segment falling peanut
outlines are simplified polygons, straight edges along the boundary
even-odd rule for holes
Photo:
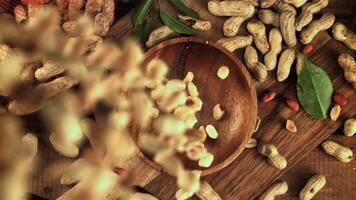
[[[280,170],[284,169],[287,165],[287,160],[281,155],[279,153],[276,147],[272,144],[265,144],[261,143],[258,147],[258,152],[264,156],[266,156],[269,164]]]
[[[324,187],[326,183],[326,179],[325,176],[319,175],[315,175],[308,179],[308,180],[306,184],[299,194],[299,199],[302,200],[310,200]]]

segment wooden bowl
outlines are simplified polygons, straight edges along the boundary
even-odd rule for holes
[[[205,145],[215,158],[210,168],[201,168],[194,162],[183,158],[185,166],[189,169],[197,169],[202,170],[202,175],[207,175],[218,171],[230,164],[242,151],[250,138],[256,125],[257,113],[257,101],[256,92],[251,79],[250,75],[241,61],[234,55],[224,48],[217,45],[213,42],[197,37],[180,37],[165,41],[148,50],[145,55],[144,67],[148,62],[154,58],[159,58],[165,61],[170,68],[168,78],[174,78],[183,79],[189,70],[194,73],[194,78],[193,82],[198,86],[199,96],[203,101],[203,106],[201,111],[197,113],[198,125],[214,124],[219,133],[218,139],[214,140],[207,138]],[[213,107],[217,104],[221,104],[226,110],[225,116],[219,121],[213,119]],[[217,71],[221,65],[229,66],[230,72],[229,76],[224,80],[220,80],[217,76]],[[145,162],[156,169],[161,170],[160,166],[152,161],[149,156],[146,156],[143,152],[142,157]]]

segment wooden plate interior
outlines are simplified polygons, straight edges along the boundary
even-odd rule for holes
[[[201,111],[197,113],[198,122],[196,126],[211,124],[215,126],[219,133],[219,137],[215,140],[208,138],[205,144],[209,152],[212,152],[215,158],[213,163],[210,168],[200,168],[197,163],[189,160],[187,158],[183,159],[186,167],[190,169],[197,169],[202,170],[202,175],[210,174],[223,168],[232,162],[242,151],[245,145],[251,136],[256,123],[257,113],[257,102],[256,93],[249,74],[239,59],[228,51],[216,45],[212,42],[196,37],[180,37],[163,42],[152,48],[147,52],[143,66],[146,66],[148,62],[154,58],[159,58],[165,61],[170,68],[168,79],[183,79],[189,70],[194,73],[194,78],[193,82],[198,86],[199,96],[203,101],[203,106]],[[225,116],[219,121],[213,119],[213,107],[217,104],[221,104],[226,110]],[[217,71],[221,65],[229,66],[230,72],[229,76],[224,80],[220,80],[217,76]],[[148,159],[149,164],[160,170],[159,166]]]

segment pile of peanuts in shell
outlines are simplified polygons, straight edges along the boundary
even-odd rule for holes
[[[176,199],[187,199],[195,194],[202,199],[221,199],[206,181],[200,181],[201,170],[187,170],[176,153],[184,153],[201,167],[206,168],[212,164],[214,157],[205,147],[203,142],[207,137],[218,138],[218,133],[213,125],[208,125],[199,130],[192,127],[197,123],[196,114],[204,104],[199,97],[198,89],[193,82],[194,74],[189,72],[183,80],[174,79],[169,81],[166,77],[169,68],[163,61],[156,59],[149,62],[144,70],[141,66],[144,56],[141,48],[134,41],[129,41],[120,48],[110,41],[92,42],[91,37],[97,37],[95,26],[87,16],[78,16],[78,24],[74,33],[69,35],[60,31],[61,21],[60,14],[52,7],[44,7],[42,12],[38,13],[31,23],[20,23],[0,15],[0,26],[5,28],[0,30],[0,89],[1,99],[0,132],[0,143],[14,145],[1,145],[0,162],[10,166],[3,169],[9,176],[0,178],[0,188],[6,188],[0,199],[13,195],[25,196],[28,186],[27,181],[35,168],[35,162],[42,158],[37,152],[40,144],[37,133],[29,132],[24,127],[25,122],[21,116],[37,113],[41,116],[48,132],[48,139],[54,150],[64,157],[73,158],[74,162],[60,162],[51,164],[42,172],[64,185],[75,185],[57,199],[100,199],[104,196],[116,197],[123,194],[126,199],[157,199],[150,194],[134,193],[125,183],[132,178],[136,157],[139,151],[130,135],[134,135],[131,125],[135,126],[140,132],[137,143],[141,149],[153,155],[154,161],[161,165],[168,174],[177,177],[178,190],[176,194]],[[224,115],[224,111],[220,106],[216,106],[214,115],[218,120]],[[228,69],[224,66],[216,75],[225,79],[228,75]],[[85,141],[89,141],[90,149],[82,148]],[[113,168],[120,169],[121,176],[114,173]],[[103,114],[98,107],[105,107]],[[5,67],[11,64],[12,68]],[[10,182],[14,184],[1,184]]]
[[[311,1],[303,0],[261,0],[260,2],[256,0],[245,0],[223,1],[212,0],[208,2],[207,6],[210,13],[217,16],[228,17],[223,26],[223,31],[224,37],[216,42],[220,44],[228,50],[232,52],[245,47],[244,60],[247,68],[253,75],[257,81],[262,82],[267,79],[267,72],[277,68],[276,73],[277,80],[281,82],[285,81],[289,76],[292,66],[296,60],[296,73],[299,74],[302,69],[305,56],[294,49],[298,41],[297,36],[299,31],[299,42],[307,46],[303,49],[303,53],[310,53],[313,47],[310,43],[319,32],[332,28],[332,34],[334,39],[339,41],[352,50],[356,50],[356,41],[355,34],[344,25],[340,23],[335,23],[335,16],[329,13],[325,13],[318,19],[313,19],[313,15],[319,12],[328,5],[329,0],[315,0]],[[260,154],[267,157],[268,163],[280,170],[284,169],[287,165],[287,161],[284,156],[280,155],[276,146],[272,144],[258,144],[257,139],[251,138],[246,148],[258,147],[257,149]],[[353,158],[353,153],[351,149],[331,140],[326,140],[321,145],[323,150],[328,154],[345,163],[350,162]],[[319,190],[326,184],[326,180],[325,176],[319,175],[315,175],[308,180],[304,188],[300,191],[299,198],[303,200],[307,200],[312,199]],[[354,58],[348,54],[341,54],[338,59],[339,64],[344,71],[345,79],[352,84],[356,91],[356,63]],[[277,196],[284,194],[288,191],[288,184],[284,181],[280,181],[275,183],[261,195],[258,199],[262,200],[273,199]],[[347,105],[347,99],[341,94],[335,93],[333,98],[335,103],[330,112],[330,117],[332,121],[337,121],[341,112],[341,106]],[[349,137],[353,136],[356,132],[356,123],[355,119],[351,118],[346,120],[344,127],[344,134]],[[285,126],[286,130],[291,133],[295,133],[298,131],[297,126],[294,121],[287,119]],[[267,103],[273,100],[277,96],[276,92],[267,92],[262,98],[263,102]],[[287,103],[292,110],[299,111],[299,103],[288,98]],[[250,35],[238,35],[240,27],[246,22],[246,27]],[[258,61],[258,51],[263,57],[263,61]],[[268,35],[266,26],[273,26]],[[256,12],[259,20],[255,19],[251,19]],[[297,13],[297,8],[301,8],[301,13]],[[257,49],[257,51],[252,45],[253,41]]]

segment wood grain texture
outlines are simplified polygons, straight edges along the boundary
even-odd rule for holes
[[[356,182],[356,159],[354,159],[349,163],[345,164],[340,162],[334,158],[324,153],[321,147],[319,146],[286,173],[281,179],[287,181],[289,185],[289,189],[288,194],[279,199],[297,200],[298,194],[308,178],[315,174],[322,174],[326,176],[327,182],[326,186],[315,196],[315,199],[330,200],[338,199],[347,200],[354,200],[356,196],[356,192],[355,188]],[[328,138],[346,146],[352,149],[355,155],[356,149],[356,137],[348,137],[344,136],[341,129],[338,129],[335,133]]]

